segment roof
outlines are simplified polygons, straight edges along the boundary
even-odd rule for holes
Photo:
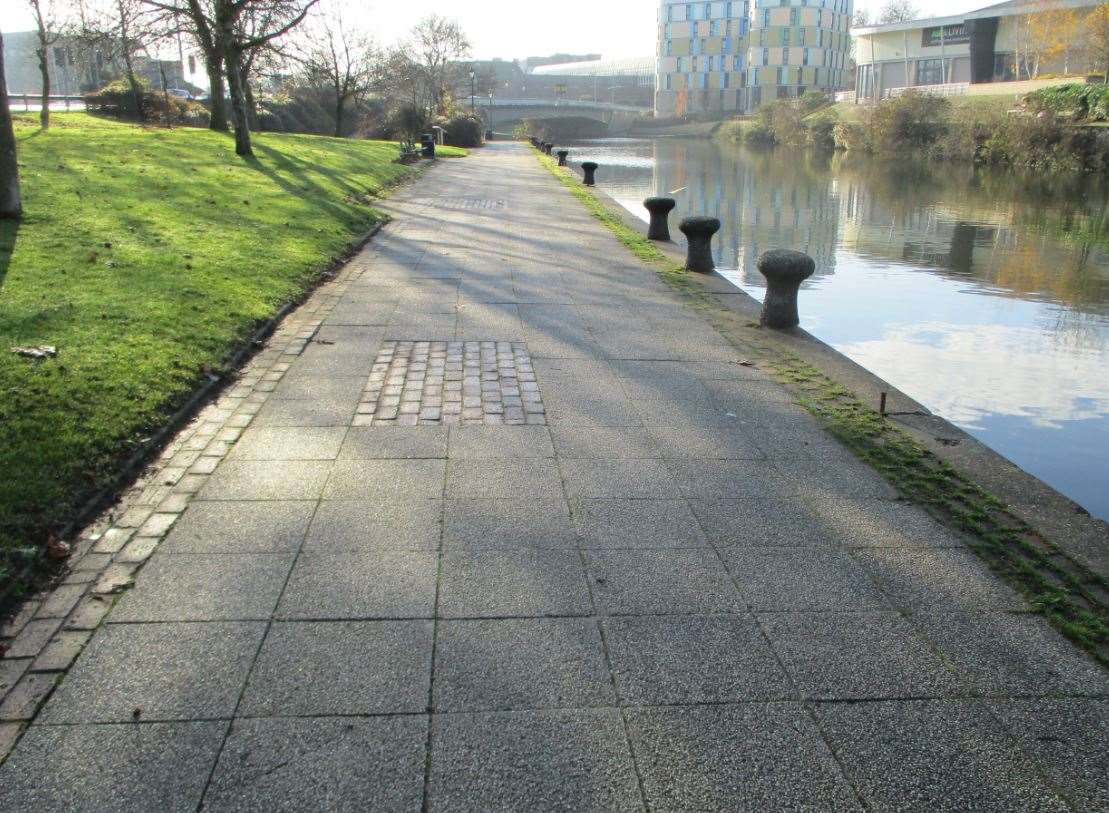
[[[600,60],[539,66],[533,69],[532,73],[536,75],[557,76],[605,76],[654,75],[656,66],[655,55],[640,57],[626,59]]]
[[[956,25],[971,19],[977,19],[1008,16],[1069,8],[1094,7],[1104,0],[1007,0],[1002,2],[957,15],[917,19],[903,22],[853,27],[849,33],[853,36],[864,36],[943,26]]]

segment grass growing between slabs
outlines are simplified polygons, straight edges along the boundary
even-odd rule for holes
[[[147,129],[79,114],[54,114],[50,131],[41,131],[31,116],[15,116],[25,213],[21,222],[0,222],[0,514],[0,587],[11,587],[12,574],[40,552],[49,533],[67,522],[87,499],[111,482],[122,462],[194,392],[207,370],[218,370],[259,324],[306,291],[328,264],[384,217],[372,205],[373,197],[417,171],[393,162],[398,148],[390,143],[278,134],[257,134],[253,160],[236,157],[231,136],[198,129]],[[9,347],[56,346],[58,356],[35,361],[9,352]]]
[[[630,250],[659,273],[744,354],[788,388],[798,404],[807,409],[840,442],[886,477],[904,499],[917,504],[960,534],[993,571],[1021,592],[1033,607],[1064,634],[1103,664],[1109,667],[1109,587],[1104,579],[1070,558],[992,496],[820,370],[786,349],[771,335],[716,302],[674,262],[639,232],[629,227],[568,170],[558,168],[555,161],[537,152],[539,159],[572,194]]]

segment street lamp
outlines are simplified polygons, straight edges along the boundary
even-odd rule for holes
[[[472,66],[469,71],[469,76],[471,84],[471,114],[475,114],[475,81],[476,73]]]

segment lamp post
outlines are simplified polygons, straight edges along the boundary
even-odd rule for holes
[[[476,73],[472,66],[469,71],[469,76],[471,84],[471,114],[475,115],[475,83]]]

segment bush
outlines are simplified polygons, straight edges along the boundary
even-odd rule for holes
[[[867,141],[871,150],[886,153],[909,151],[929,151],[947,132],[950,118],[951,104],[948,99],[914,91],[909,91],[899,96],[882,102],[866,110],[863,116],[863,125],[867,131]]]
[[[479,147],[483,144],[484,122],[480,117],[469,115],[457,115],[441,124],[444,131],[444,140],[446,145],[458,147]]]
[[[139,79],[138,102],[130,83],[123,79],[113,81],[96,91],[84,95],[86,109],[90,112],[122,119],[139,119],[167,124],[180,123],[196,126],[207,126],[209,112],[201,105],[195,102],[168,95],[161,91],[151,89],[145,80]]]
[[[770,126],[760,121],[757,121],[742,130],[744,143],[752,147],[773,147],[778,143]]]
[[[1024,103],[1029,110],[1036,113],[1048,113],[1054,116],[1067,116],[1076,120],[1103,121],[1109,120],[1109,86],[1102,84],[1091,85],[1075,83],[1071,83],[1037,90],[1025,96]]]

